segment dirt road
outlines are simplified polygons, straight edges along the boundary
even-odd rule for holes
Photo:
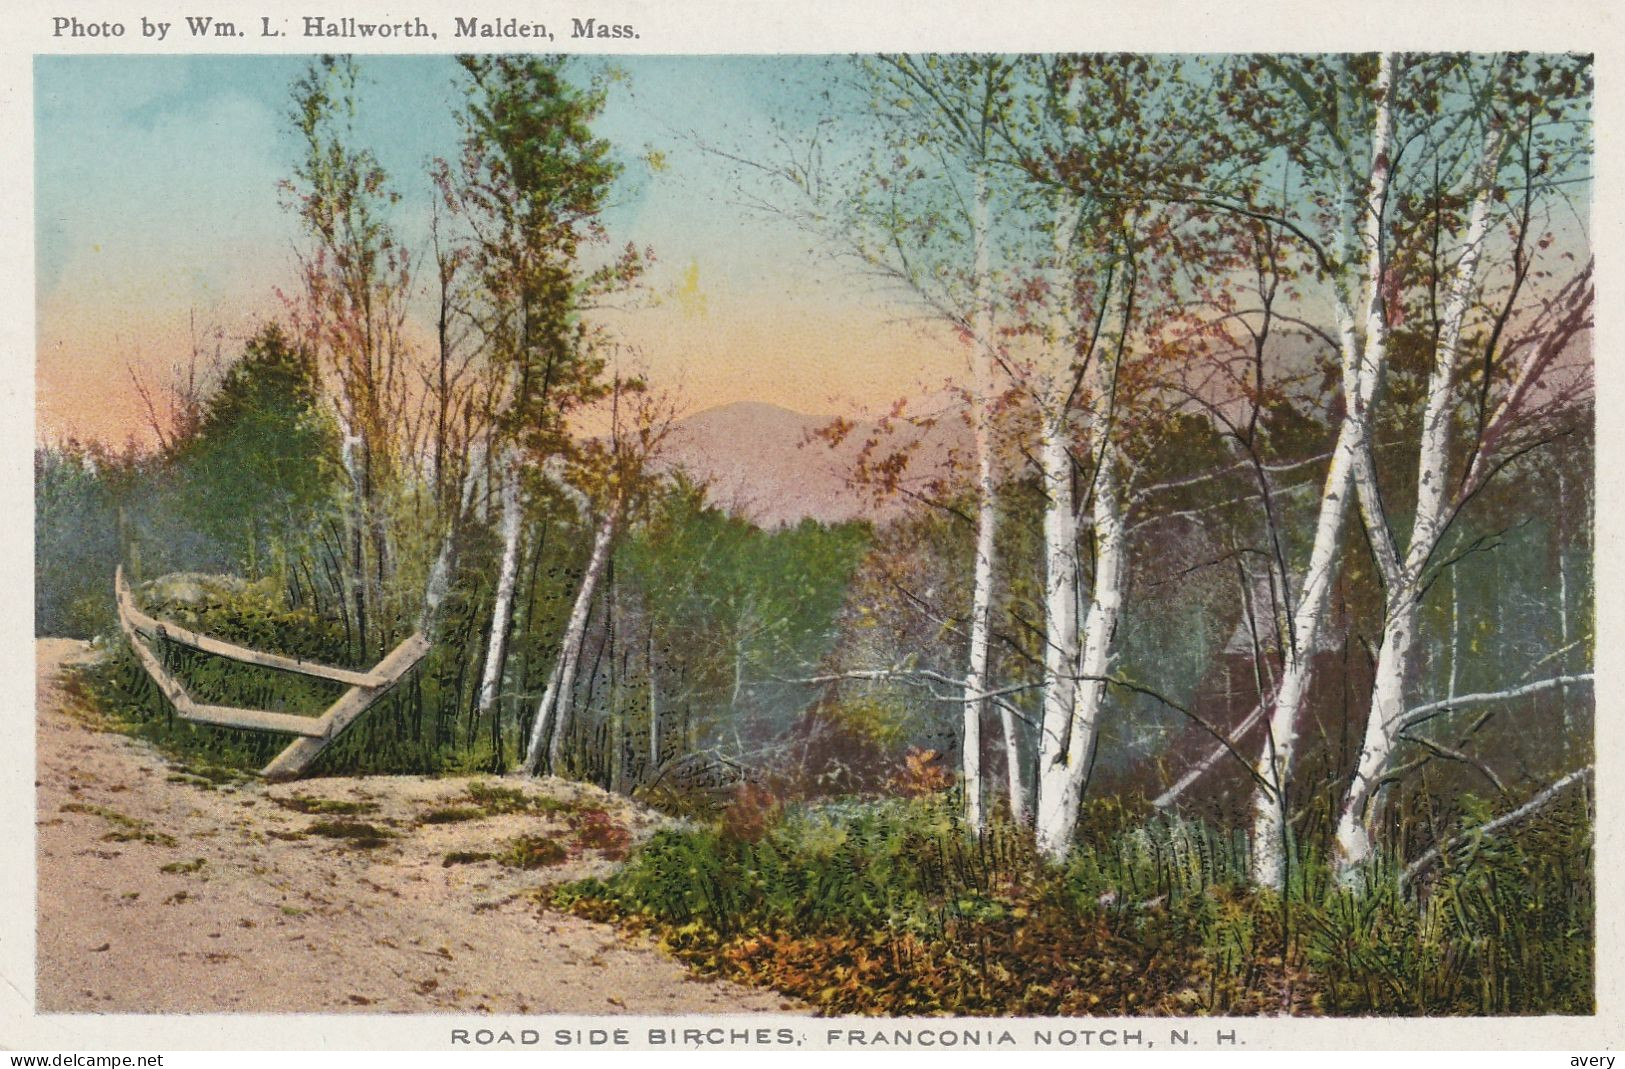
[[[42,1012],[455,1012],[613,1014],[786,1012],[791,1005],[774,993],[692,978],[680,965],[649,946],[630,945],[611,928],[541,909],[523,893],[541,884],[610,870],[609,862],[580,829],[604,816],[640,835],[654,820],[605,792],[559,781],[486,783],[553,800],[510,813],[483,810],[468,797],[469,780],[390,777],[312,780],[271,786],[255,781],[217,782],[179,770],[148,745],[102,729],[59,682],[60,666],[87,655],[83,642],[48,639],[38,641],[38,1009]],[[498,853],[521,834],[553,839],[566,849],[563,862],[532,871],[484,860],[447,864],[448,857]]]

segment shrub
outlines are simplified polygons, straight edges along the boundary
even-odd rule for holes
[[[614,820],[607,811],[594,809],[581,812],[573,821],[575,828],[575,842],[580,848],[597,850],[608,860],[620,860],[624,858],[632,840],[630,832]]]
[[[1589,829],[1583,809],[1534,824],[1453,859],[1421,898],[1401,891],[1394,862],[1379,863],[1356,887],[1337,888],[1313,851],[1304,851],[1295,893],[1287,898],[1248,885],[1245,836],[1174,816],[1142,820],[1108,805],[1063,866],[1044,865],[1024,832],[1001,824],[969,837],[944,798],[788,806],[752,795],[748,809],[711,825],[658,831],[615,875],[555,890],[552,903],[588,916],[657,928],[666,946],[698,968],[799,995],[828,1013],[1169,1014],[1420,1014],[1592,1012]]]
[[[536,835],[525,835],[512,840],[496,858],[501,863],[510,867],[529,870],[559,864],[568,857],[568,850],[553,838]]]

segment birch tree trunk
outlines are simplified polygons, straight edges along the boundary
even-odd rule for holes
[[[474,451],[465,468],[460,493],[449,502],[454,511],[447,519],[441,542],[427,581],[423,607],[419,618],[418,629],[433,640],[438,629],[440,607],[450,588],[456,563],[459,529],[464,517],[470,512],[479,468],[483,465],[485,450],[483,445]]]
[[[1043,543],[1045,557],[1043,695],[1038,742],[1039,792],[1043,792],[1041,772],[1061,754],[1068,732],[1076,685],[1075,672],[1078,656],[1078,613],[1080,572],[1072,463],[1070,407],[1077,368],[1076,344],[1070,324],[1067,301],[1063,298],[1072,280],[1072,251],[1079,213],[1076,203],[1064,193],[1057,207],[1052,231],[1051,300],[1047,334],[1051,348],[1048,381],[1040,383],[1042,393],[1038,456],[1044,498]],[[1067,103],[1075,103],[1076,82],[1068,87]]]
[[[505,664],[519,562],[519,553],[522,512],[518,483],[517,460],[511,453],[505,460],[501,488],[503,549],[487,646],[487,653],[478,696],[476,720],[480,720],[490,713],[497,700]]]
[[[973,208],[975,309],[973,315],[972,353],[974,388],[972,407],[977,465],[977,529],[967,670],[965,679],[962,724],[962,769],[965,823],[970,830],[979,831],[984,825],[981,762],[981,715],[986,702],[997,516],[995,476],[991,420],[994,400],[992,319],[989,234],[989,192],[985,169],[979,167],[975,175]]]
[[[1252,878],[1256,884],[1279,889],[1283,885],[1286,853],[1284,811],[1300,712],[1311,680],[1312,655],[1320,636],[1341,543],[1352,480],[1359,430],[1354,422],[1346,419],[1341,427],[1322,495],[1311,557],[1294,614],[1290,643],[1285,653],[1281,684],[1268,719],[1264,748],[1256,769],[1262,782],[1255,796],[1252,841]]]
[[[1403,561],[1399,561],[1394,536],[1375,506],[1377,491],[1374,474],[1360,478],[1358,486],[1363,508],[1376,521],[1368,523],[1384,577],[1387,617],[1378,654],[1373,694],[1355,774],[1345,795],[1337,823],[1335,867],[1345,881],[1374,851],[1374,812],[1369,804],[1398,742],[1399,726],[1405,713],[1405,682],[1415,640],[1425,571],[1446,528],[1452,419],[1458,398],[1456,375],[1462,330],[1488,228],[1491,197],[1501,146],[1501,131],[1492,125],[1474,173],[1475,189],[1464,248],[1452,281],[1431,369],[1418,460],[1417,497],[1414,521]]]
[[[365,486],[358,452],[362,445],[362,437],[353,431],[351,423],[341,408],[337,411],[341,440],[341,462],[350,485],[351,502],[345,512],[345,534],[349,556],[348,567],[344,576],[347,596],[355,619],[358,645],[363,655],[369,652],[367,578],[365,555],[366,507]]]
[[[1070,848],[1075,832],[1081,795],[1092,763],[1117,624],[1121,614],[1127,562],[1127,540],[1110,427],[1096,419],[1097,433],[1101,440],[1092,511],[1096,549],[1096,566],[1090,611],[1087,616],[1070,712],[1060,747],[1046,725],[1044,743],[1052,749],[1047,759],[1041,757],[1036,843],[1045,856],[1059,861]]]
[[[1038,450],[1046,500],[1043,524],[1045,559],[1045,634],[1043,703],[1040,724],[1037,796],[1037,831],[1039,844],[1048,856],[1060,857],[1070,845],[1070,830],[1057,824],[1057,767],[1064,767],[1077,686],[1079,566],[1070,451],[1064,414],[1056,413],[1044,421]]]
[[[1363,220],[1361,243],[1364,255],[1365,335],[1363,350],[1356,339],[1353,292],[1346,275],[1335,284],[1345,411],[1321,498],[1314,542],[1294,618],[1280,686],[1268,723],[1264,746],[1256,768],[1260,786],[1256,793],[1251,848],[1254,883],[1277,889],[1284,888],[1288,853],[1286,813],[1290,798],[1290,781],[1299,720],[1311,680],[1313,654],[1321,635],[1359,457],[1369,453],[1370,412],[1386,355],[1387,329],[1383,292],[1386,264],[1383,225],[1391,175],[1393,56],[1385,53],[1379,63],[1370,165],[1363,198],[1356,206]],[[1345,235],[1355,223],[1345,201]]]
[[[560,767],[564,744],[571,726],[575,676],[589,613],[598,582],[604,571],[618,516],[618,505],[611,505],[603,515],[596,533],[589,561],[563,635],[557,660],[550,676],[534,720],[523,766],[524,773],[534,776],[541,770],[544,757],[549,771],[557,773]]]
[[[1073,237],[1079,215],[1075,204],[1067,198],[1058,206],[1052,235],[1053,267],[1049,336],[1053,352],[1040,426],[1038,456],[1044,496],[1043,543],[1045,553],[1043,695],[1038,744],[1037,833],[1039,845],[1048,856],[1059,859],[1070,846],[1072,830],[1058,812],[1062,806],[1075,814],[1076,798],[1069,807],[1055,792],[1063,787],[1056,770],[1064,767],[1076,697],[1079,650],[1078,619],[1080,568],[1072,463],[1070,405],[1077,356],[1063,295],[1071,279]],[[1075,96],[1076,86],[1069,87],[1068,101]]]

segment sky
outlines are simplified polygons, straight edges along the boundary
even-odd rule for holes
[[[44,56],[36,57],[37,441],[152,439],[137,381],[159,398],[196,346],[232,355],[259,324],[282,313],[281,297],[295,288],[300,232],[278,189],[297,159],[298,143],[289,123],[290,87],[308,63],[304,56]],[[791,221],[744,208],[734,166],[701,145],[757,159],[776,152],[778,130],[800,133],[821,119],[832,63],[819,57],[631,57],[618,59],[608,106],[594,129],[613,144],[625,169],[605,218],[613,242],[650,248],[657,259],[641,298],[603,318],[656,382],[677,390],[689,411],[738,400],[760,400],[815,414],[883,406],[902,396],[932,392],[964,366],[963,348],[832,257]],[[457,71],[449,56],[361,58],[364,79],[358,140],[374,150],[402,198],[396,230],[414,249],[427,249],[431,159],[457,152]]]
[[[124,55],[36,57],[36,442],[153,440],[142,393],[161,400],[195,349],[232,356],[260,325],[285,313],[282,294],[296,292],[301,231],[278,186],[291,175],[301,147],[288,119],[292,85],[310,62],[305,56]],[[577,57],[577,76],[606,78],[609,103],[594,129],[611,143],[624,169],[603,217],[614,248],[632,242],[655,256],[643,293],[597,316],[614,334],[629,370],[643,371],[690,412],[734,401],[765,401],[813,415],[875,413],[900,398],[933,395],[965,372],[968,348],[915,303],[860,273],[785,215],[747,207],[748,201],[793,202],[738,160],[770,160],[815,136],[838,153],[858,139],[839,125],[846,61],[834,57],[770,56]],[[398,235],[420,255],[428,250],[432,159],[457,153],[460,74],[451,56],[365,56],[357,144],[373,150],[402,198],[395,221]],[[435,314],[425,293],[417,321],[424,346]]]

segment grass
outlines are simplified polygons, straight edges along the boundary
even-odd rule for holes
[[[185,862],[173,862],[160,866],[159,872],[167,874],[185,874],[198,872],[206,865],[206,858],[195,858]]]
[[[489,852],[467,851],[452,851],[443,856],[442,867],[451,867],[455,865],[472,864],[494,859],[497,856]]]
[[[496,860],[508,867],[530,870],[557,865],[568,859],[569,853],[567,848],[554,839],[538,835],[524,835],[511,840],[502,852],[495,856]]]
[[[1112,1015],[1376,1014],[1399,1015],[1594,1013],[1588,822],[1583,811],[1552,814],[1441,874],[1420,898],[1400,893],[1391,862],[1375,866],[1352,888],[1338,887],[1312,857],[1300,889],[1288,898],[1249,886],[1244,838],[1179,819],[1087,821],[1097,830],[1059,866],[1042,863],[1025,832],[1001,824],[970,837],[943,800],[785,807],[776,813],[727,813],[713,825],[657,832],[615,875],[540,892],[555,907],[651,932],[695,969],[794,994],[829,1014]]]
[[[106,729],[151,742],[180,765],[177,775],[195,775],[218,784],[261,768],[289,743],[286,735],[190,723],[180,719],[143,670],[123,639],[115,637],[110,658],[75,668],[63,677],[74,705],[101,715]],[[181,626],[250,647],[329,664],[365,668],[373,662],[353,652],[341,625],[302,608],[289,608],[279,593],[260,582],[238,592],[208,588],[199,602],[148,600],[150,591],[137,591],[147,612]],[[453,738],[416,713],[440,700],[440,694],[423,691],[423,679],[433,677],[427,666],[415,672],[406,686],[396,688],[322,753],[311,770],[317,774],[440,772],[459,752]],[[160,641],[152,649],[198,702],[310,715],[325,710],[343,691],[342,684],[237,662]],[[430,661],[446,654],[436,650]]]
[[[197,778],[216,786],[224,784],[246,781],[250,778],[242,770],[210,764],[199,764],[197,765],[179,765],[176,770],[178,774]]]
[[[105,807],[78,803],[65,803],[59,807],[60,811],[96,815],[114,828],[102,837],[104,841],[121,842],[139,841],[155,845],[176,846],[176,840],[168,834],[154,830],[150,823],[126,815]]]
[[[377,803],[332,799],[301,795],[296,795],[285,798],[271,798],[273,802],[280,807],[304,814],[313,815],[352,815],[376,812],[378,808]]]
[[[370,849],[382,846],[395,837],[394,833],[366,822],[348,821],[318,821],[308,826],[304,831],[308,834],[338,840],[345,841],[358,848]]]
[[[498,815],[522,813],[554,814],[572,812],[575,808],[574,803],[546,795],[531,794],[518,789],[476,780],[466,787],[466,797],[471,804],[487,815]]]
[[[489,815],[485,809],[466,806],[448,806],[428,810],[419,817],[419,823],[426,825],[440,825],[464,822],[483,818]]]

